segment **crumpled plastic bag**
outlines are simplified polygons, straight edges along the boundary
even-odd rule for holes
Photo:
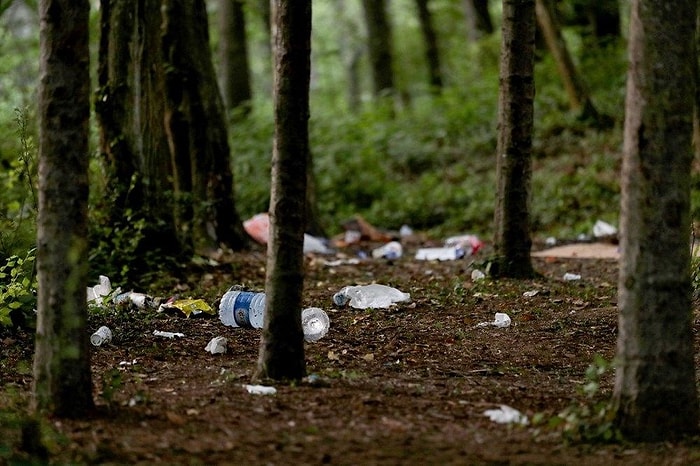
[[[484,415],[489,417],[494,422],[504,424],[519,424],[524,426],[529,424],[528,418],[518,410],[506,405],[500,405],[500,409],[493,409],[484,411]]]

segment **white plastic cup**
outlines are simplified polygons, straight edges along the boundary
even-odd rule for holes
[[[328,332],[330,324],[330,320],[326,312],[319,308],[307,308],[302,311],[301,318],[305,341],[310,342],[314,342],[324,337]]]
[[[101,326],[98,330],[91,335],[90,340],[92,345],[96,346],[100,346],[104,344],[109,343],[112,339],[112,333],[110,329],[105,326]]]

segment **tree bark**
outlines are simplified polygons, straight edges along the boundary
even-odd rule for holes
[[[232,110],[243,116],[249,114],[252,95],[247,48],[246,23],[243,5],[243,0],[219,0],[219,35],[220,85],[224,102],[227,109]]]
[[[464,0],[463,5],[464,5],[465,15],[467,22],[467,37],[471,42],[475,42],[485,36],[493,33],[494,29],[490,14],[488,7],[488,0]]]
[[[361,0],[363,5],[368,36],[368,49],[370,60],[372,73],[374,93],[376,97],[391,96],[395,90],[394,75],[392,65],[393,58],[391,33],[390,24],[387,17],[386,8],[386,0]]]
[[[301,308],[304,279],[303,245],[309,149],[308,139],[311,17],[311,0],[279,0],[274,3],[274,38],[275,74],[274,78],[275,116],[275,131],[273,147],[270,217],[270,238],[268,246],[266,285],[266,311],[259,356],[256,379],[297,380],[305,375],[304,343],[301,322]]]
[[[529,213],[533,121],[534,75],[535,8],[534,0],[503,0],[503,10],[501,64],[499,87],[498,133],[497,146],[497,175],[498,183],[495,216],[495,258],[490,271],[493,276],[526,277],[534,275],[530,254],[531,245]]]
[[[429,77],[429,84],[432,91],[439,92],[443,84],[437,35],[433,25],[432,16],[428,6],[428,0],[415,0],[417,11],[425,46],[425,54]]]
[[[86,287],[88,255],[87,232],[90,90],[88,34],[89,2],[85,0],[40,0],[39,7],[41,25],[40,34],[39,133],[39,204],[37,241],[38,313],[34,367],[33,403],[37,410],[61,417],[84,417],[94,409],[87,321]]]
[[[616,376],[614,395],[618,425],[629,439],[647,441],[661,441],[697,433],[699,410],[695,381],[693,333],[690,285],[690,192],[692,153],[691,142],[693,103],[695,88],[695,62],[687,58],[696,56],[694,37],[697,2],[675,2],[672,8],[664,0],[633,0],[630,19],[629,60],[623,154],[621,216],[621,242],[622,254],[618,292],[619,321],[618,348],[619,367]]]
[[[577,112],[582,120],[591,120],[595,122],[599,121],[599,115],[577,70],[561,33],[561,28],[550,0],[536,0],[536,9],[537,21],[548,48],[553,56],[569,100],[571,109]]]
[[[233,200],[233,175],[231,170],[230,153],[223,103],[219,91],[209,48],[208,20],[204,0],[163,0],[163,25],[162,44],[165,63],[165,90],[166,96],[165,125],[173,163],[176,192],[187,194],[191,199],[192,216],[182,220],[192,232],[195,249],[204,252],[217,248],[222,245],[238,250],[245,248],[248,242]]]
[[[163,121],[164,107],[163,62],[160,50],[160,7],[158,2],[142,2],[135,0],[101,0],[100,37],[98,72],[98,87],[95,109],[99,125],[100,149],[107,171],[107,199],[105,208],[108,212],[106,223],[129,234],[132,238],[141,238],[134,255],[142,258],[155,252],[165,257],[178,257],[191,251],[188,237],[178,235],[174,212],[176,205],[172,195],[173,189],[170,181],[173,172]],[[148,264],[131,262],[130,269],[133,273],[142,273]],[[139,220],[145,220],[143,228],[139,226]]]

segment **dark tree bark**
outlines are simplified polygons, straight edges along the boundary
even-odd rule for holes
[[[85,287],[87,283],[87,228],[90,92],[88,33],[89,4],[88,0],[41,0],[39,4],[40,22],[39,141],[39,203],[37,245],[38,291],[38,315],[34,364],[34,405],[37,410],[60,417],[84,417],[93,410],[92,387]]]
[[[156,252],[164,257],[177,257],[191,250],[188,238],[178,236],[174,213],[176,206],[173,200],[173,189],[170,180],[173,172],[163,121],[164,108],[163,63],[160,47],[161,8],[158,2],[141,2],[137,0],[101,0],[101,29],[98,70],[98,88],[95,107],[100,133],[100,148],[107,171],[107,199],[104,209],[108,212],[106,223],[125,232],[134,231],[129,235],[135,238],[143,236],[135,252],[138,258]],[[149,265],[132,263],[129,268],[136,274]],[[140,219],[146,220],[144,229],[134,230]]]
[[[535,0],[503,0],[501,63],[499,94],[497,157],[497,173],[498,185],[495,214],[495,256],[490,272],[493,276],[518,277],[528,277],[534,275],[530,254],[531,245],[529,207],[533,121],[534,75]]]
[[[390,24],[387,17],[386,6],[386,0],[361,0],[363,5],[368,36],[368,50],[371,66],[374,92],[377,97],[387,96],[393,94],[395,90],[395,83],[392,65],[393,58],[391,32]]]
[[[220,37],[219,41],[220,81],[224,103],[228,110],[234,110],[237,114],[246,115],[250,110],[250,103],[252,96],[247,48],[246,23],[243,5],[243,0],[219,0],[219,31]]]
[[[569,100],[571,109],[578,112],[580,119],[592,121],[596,123],[600,120],[600,116],[595,107],[569,52],[561,32],[561,28],[557,19],[551,0],[536,0],[536,9],[537,21],[548,48],[553,56]]]
[[[587,30],[583,33],[592,38],[599,45],[604,45],[621,37],[621,28],[620,7],[619,0],[583,0],[574,3],[574,24],[585,26]]]
[[[425,45],[425,54],[429,75],[429,84],[432,90],[439,92],[443,85],[440,56],[437,35],[433,26],[432,15],[428,6],[428,0],[415,0],[417,10]]]
[[[195,248],[201,251],[208,251],[224,245],[236,250],[247,247],[247,238],[233,200],[233,178],[230,161],[230,152],[223,104],[217,84],[209,47],[208,21],[204,0],[163,0],[163,26],[162,43],[165,65],[165,89],[166,97],[165,124],[173,163],[176,192],[190,194],[192,201],[192,217],[184,219],[192,232]]]
[[[483,37],[492,34],[494,30],[493,24],[488,6],[488,0],[465,0],[463,2],[467,24],[467,29],[468,39],[474,43]]]
[[[305,375],[304,341],[301,323],[301,308],[304,279],[303,246],[309,149],[308,139],[311,15],[311,0],[277,0],[274,13],[275,101],[275,132],[273,150],[270,213],[270,240],[268,246],[266,285],[266,313],[260,348],[256,379],[297,380]]]
[[[693,1],[675,2],[672,9],[664,0],[633,0],[630,19],[629,57],[622,173],[621,238],[622,257],[619,277],[618,300],[619,314],[618,359],[614,396],[618,424],[627,438],[645,441],[663,441],[698,432],[699,412],[695,378],[690,278],[690,197],[692,152],[691,143],[693,100],[695,89],[695,61],[687,58],[696,56],[694,37],[697,4]]]
[[[347,86],[347,100],[348,108],[351,112],[355,113],[359,110],[361,103],[360,61],[365,47],[358,45],[362,42],[359,38],[357,21],[355,17],[348,14],[346,6],[346,0],[338,0],[337,5],[338,16],[341,22],[341,26],[337,30],[339,47],[345,70]]]

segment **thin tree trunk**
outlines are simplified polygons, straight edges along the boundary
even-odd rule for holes
[[[246,24],[243,4],[243,0],[219,0],[219,35],[220,85],[224,102],[227,109],[236,111],[243,115],[248,114],[250,110],[250,103],[252,96],[247,48]]]
[[[391,31],[386,11],[386,0],[362,0],[367,28],[368,36],[368,49],[371,65],[374,90],[375,96],[380,97],[389,96],[394,93],[395,89],[394,76],[392,65],[393,56],[392,49]]]
[[[494,245],[496,255],[490,271],[493,276],[526,277],[533,275],[530,253],[531,246],[529,212],[529,205],[533,124],[534,76],[535,0],[503,0],[501,65],[499,88],[499,122],[497,146],[497,169],[498,187],[495,214],[495,232]]]
[[[270,213],[270,239],[268,247],[266,283],[266,311],[256,375],[258,379],[297,380],[305,375],[304,341],[301,323],[301,308],[304,278],[303,246],[309,149],[308,137],[311,16],[311,0],[279,0],[274,3],[275,32],[274,36],[275,74],[275,132],[273,150]]]
[[[599,115],[577,70],[565,42],[553,8],[549,0],[536,0],[536,10],[537,20],[548,48],[553,56],[569,100],[572,110],[579,112],[580,119],[596,121],[599,119]]]
[[[624,134],[621,215],[621,261],[618,292],[619,298],[618,366],[614,394],[618,424],[628,439],[647,441],[663,441],[698,432],[699,407],[695,381],[693,330],[690,284],[690,198],[692,151],[691,144],[693,100],[695,89],[695,61],[687,58],[696,56],[694,41],[697,2],[676,2],[671,9],[665,0],[633,0],[630,20],[629,61]]]
[[[87,227],[90,91],[88,34],[89,4],[88,0],[40,0],[39,5],[41,25],[40,33],[39,134],[39,205],[37,242],[38,308],[33,390],[35,409],[61,417],[84,417],[93,410],[92,386],[88,332],[86,295],[88,250],[87,243]]]
[[[425,45],[425,54],[429,75],[429,84],[431,89],[436,92],[439,92],[443,84],[437,35],[433,25],[432,16],[428,6],[428,0],[415,0],[417,10]]]
[[[464,0],[463,2],[467,24],[467,37],[471,42],[475,42],[485,36],[493,33],[494,29],[490,14],[488,7],[488,0]]]

